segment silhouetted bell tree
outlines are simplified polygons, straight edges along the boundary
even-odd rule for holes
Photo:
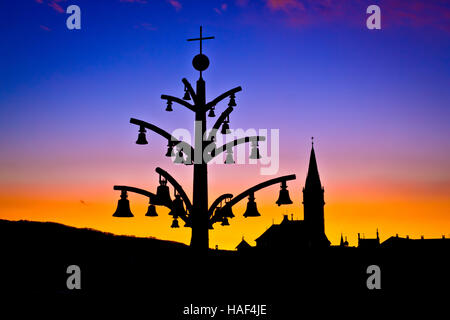
[[[168,207],[173,218],[172,228],[179,228],[178,218],[185,222],[184,227],[192,228],[191,247],[203,251],[209,249],[209,229],[213,229],[213,224],[219,222],[224,226],[229,226],[229,219],[234,217],[232,207],[241,200],[248,196],[248,202],[244,217],[253,217],[260,216],[255,201],[254,193],[261,189],[277,183],[282,183],[279,198],[276,203],[279,205],[292,203],[286,188],[286,181],[295,179],[295,175],[289,175],[280,177],[263,182],[248,189],[235,197],[229,193],[221,195],[208,207],[208,163],[223,152],[227,154],[225,164],[234,163],[233,156],[233,147],[245,143],[251,142],[250,159],[261,159],[258,147],[258,141],[266,141],[264,136],[253,136],[236,139],[219,147],[215,143],[215,138],[219,130],[224,135],[229,133],[229,116],[236,106],[235,94],[243,89],[239,87],[234,88],[220,95],[211,101],[206,103],[205,90],[205,82],[202,77],[202,73],[209,67],[209,58],[202,53],[202,41],[214,37],[202,37],[202,27],[200,27],[200,37],[187,41],[200,41],[200,53],[194,57],[192,63],[194,68],[201,73],[194,90],[188,80],[182,79],[184,86],[184,99],[162,94],[161,98],[167,102],[166,111],[172,112],[174,102],[194,112],[195,116],[195,129],[194,146],[178,139],[159,127],[141,120],[131,118],[129,122],[140,127],[136,143],[142,145],[147,144],[146,131],[151,130],[168,140],[166,157],[174,157],[174,162],[193,166],[193,193],[192,202],[178,182],[168,173],[159,167],[155,170],[159,175],[159,184],[156,194],[134,187],[118,185],[114,186],[114,190],[121,190],[121,196],[114,217],[132,217],[126,192],[132,192],[149,197],[149,205],[146,216],[152,217],[157,216],[155,205],[160,205]],[[228,108],[220,115],[208,135],[207,133],[207,117],[215,117],[215,107],[218,103],[229,97]],[[171,184],[174,189],[174,199],[172,200],[167,182]]]

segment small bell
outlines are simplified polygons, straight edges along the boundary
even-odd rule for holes
[[[157,214],[155,205],[151,204],[150,204],[148,208],[148,210],[146,214],[145,215],[145,216],[150,217],[155,217],[159,215]]]
[[[228,218],[224,217],[221,224],[223,226],[229,226],[230,225],[228,221]]]
[[[175,197],[174,201],[172,203],[172,207],[170,213],[169,211],[169,215],[171,215],[175,218],[186,215],[186,212],[184,208],[183,201],[181,198],[182,197],[178,194],[176,194]]]
[[[186,224],[185,222],[184,227],[192,227],[192,225],[190,219],[187,219]]]
[[[213,225],[213,223],[212,222],[208,222],[208,229],[210,230],[214,230]]]
[[[161,175],[160,178],[160,185],[157,187],[156,198],[152,204],[157,205],[170,205],[172,202],[170,195],[170,191],[168,186],[167,185],[167,180],[161,178]]]
[[[249,157],[251,159],[260,159],[261,157],[259,150],[258,143],[259,142],[252,142],[252,146],[251,153]]]
[[[146,131],[144,127],[142,125],[139,130],[138,138],[135,144],[144,145],[148,144],[148,142],[146,138]]]
[[[281,189],[280,191],[278,201],[277,199],[276,203],[278,206],[285,204],[291,204],[293,203],[289,195],[289,191],[287,190],[286,181],[283,181],[281,184]]]
[[[129,201],[127,198],[127,191],[122,190],[121,193],[120,198],[118,201],[118,205],[116,210],[114,214],[112,215],[115,217],[133,217],[133,215],[130,209]]]
[[[184,163],[184,156],[182,151],[180,149],[176,154],[176,156],[174,160],[174,164],[175,163],[181,164]]]
[[[223,135],[225,135],[230,133],[229,123],[230,122],[226,121],[222,124],[221,133]]]
[[[211,107],[210,111],[209,109],[208,117],[215,117],[214,106],[212,107]]]
[[[235,96],[233,93],[230,97],[229,103],[228,105],[229,107],[233,107],[237,106],[237,105],[235,101]]]
[[[172,102],[171,100],[167,100],[167,106],[165,110],[169,112],[173,111],[172,106]]]
[[[171,228],[179,228],[179,224],[177,218],[174,218],[172,222]]]
[[[220,210],[221,210],[220,213],[222,217],[231,218],[235,217],[232,211],[232,207],[228,205],[225,204]]]
[[[247,204],[247,208],[244,214],[244,217],[255,217],[260,216],[260,214],[257,209],[257,207],[254,196],[253,194],[250,194],[248,203]]]
[[[226,159],[224,163],[227,164],[234,164],[235,162],[233,158],[233,153],[232,148],[228,148],[230,149],[227,149],[227,154]]]
[[[189,100],[191,99],[190,96],[189,92],[186,86],[185,88],[185,93],[183,99],[184,100]]]
[[[165,155],[167,157],[172,157],[174,155],[172,143],[169,140],[167,147],[168,145],[167,151]]]

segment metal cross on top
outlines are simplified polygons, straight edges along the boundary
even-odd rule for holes
[[[214,36],[208,37],[202,37],[202,26],[200,26],[200,38],[197,38],[187,39],[187,41],[200,41],[200,54],[202,54],[202,41],[204,40],[211,39],[215,39],[215,37]]]

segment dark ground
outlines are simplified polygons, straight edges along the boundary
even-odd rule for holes
[[[135,310],[141,308],[146,310],[145,319],[206,319],[211,317],[183,316],[183,306],[217,306],[225,310],[229,304],[267,304],[268,316],[241,315],[236,316],[220,314],[213,319],[294,319],[307,318],[304,313],[307,308],[319,314],[331,311],[336,314],[348,314],[360,307],[370,313],[384,311],[386,306],[410,310],[416,307],[413,300],[425,307],[433,300],[433,309],[447,307],[450,289],[448,251],[430,250],[409,251],[388,249],[361,250],[356,248],[332,248],[322,251],[254,252],[242,253],[212,250],[205,256],[198,256],[183,244],[153,239],[116,236],[86,229],[77,229],[53,223],[0,221],[1,261],[1,294],[17,301],[36,300],[44,297],[50,301],[62,301],[77,309],[85,303],[101,305],[100,301],[107,301],[106,307],[110,310],[116,308]],[[375,264],[381,268],[381,290],[368,290],[366,284],[367,277],[366,267]],[[78,265],[81,269],[81,290],[70,290],[66,288],[67,270],[68,265]]]

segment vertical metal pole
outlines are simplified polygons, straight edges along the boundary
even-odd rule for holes
[[[194,155],[193,191],[193,212],[191,213],[192,221],[192,227],[191,248],[200,251],[207,251],[209,247],[208,205],[207,165],[203,158],[203,154],[204,148],[203,139],[206,129],[206,113],[203,109],[206,103],[205,90],[205,83],[201,76],[197,83],[197,92],[198,102],[196,106],[196,112],[195,145],[196,155]],[[200,154],[199,150],[201,150],[201,159],[198,159],[198,155]]]

